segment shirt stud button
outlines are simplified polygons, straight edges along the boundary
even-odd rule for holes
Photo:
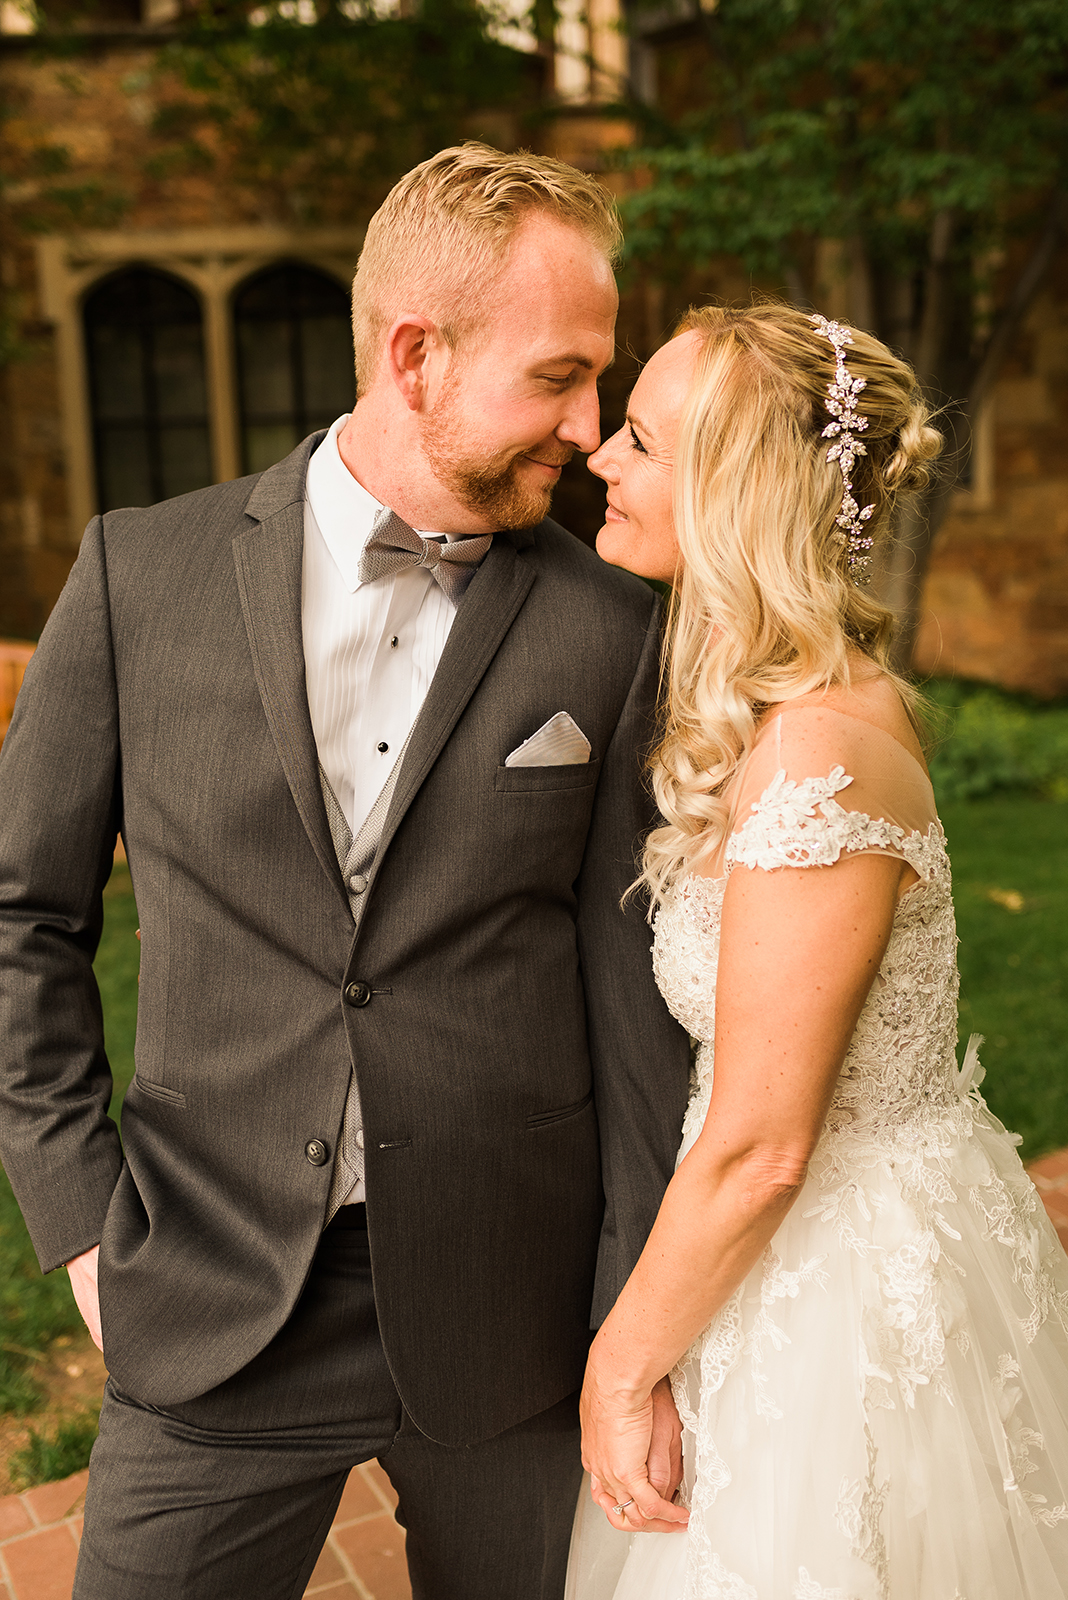
[[[399,642],[398,636],[392,636],[390,640],[390,648],[395,650],[398,646]]]
[[[386,741],[379,741],[376,747],[379,753],[384,753],[388,752],[389,746]]]

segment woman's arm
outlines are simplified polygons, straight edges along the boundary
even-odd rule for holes
[[[649,1484],[646,1472],[654,1385],[672,1368],[758,1260],[803,1186],[809,1159],[821,1132],[840,1067],[888,941],[903,876],[914,877],[906,863],[892,856],[862,855],[845,858],[832,867],[735,870],[725,891],[717,988],[714,1087],[704,1129],[674,1176],[638,1264],[592,1346],[582,1398],[583,1460],[594,1480],[594,1496],[606,1511],[631,1500],[624,1522],[630,1528],[685,1523],[685,1512],[663,1500]]]

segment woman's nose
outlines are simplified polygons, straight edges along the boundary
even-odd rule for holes
[[[618,465],[612,447],[619,434],[613,436],[599,447],[587,460],[587,467],[592,473],[606,481],[613,482],[619,479]]]

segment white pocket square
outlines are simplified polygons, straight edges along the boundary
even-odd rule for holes
[[[508,756],[505,762],[505,767],[523,767],[586,764],[590,759],[591,745],[569,713],[562,711],[555,715]]]

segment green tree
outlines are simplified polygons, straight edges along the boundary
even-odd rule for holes
[[[648,179],[626,202],[630,256],[664,274],[685,274],[725,255],[738,257],[751,275],[781,282],[797,304],[814,302],[820,265],[834,259],[851,284],[852,315],[913,362],[949,436],[946,469],[928,493],[900,510],[897,548],[882,589],[900,617],[899,660],[909,661],[929,547],[967,463],[972,428],[1009,345],[1053,258],[1068,212],[1068,5],[1055,0],[702,0],[685,75],[660,106],[637,108],[644,132],[627,161]]]
[[[78,178],[73,175],[70,151],[25,118],[27,94],[23,85],[7,82],[0,108],[0,137],[5,151],[0,169],[0,257],[12,262],[20,244],[29,238],[49,232],[114,225],[128,206],[130,197],[108,177]],[[19,285],[5,274],[0,290],[0,368],[28,353],[21,330],[22,296]]]
[[[244,189],[257,209],[304,221],[369,214],[399,175],[436,150],[473,134],[492,132],[503,108],[525,104],[537,83],[538,64],[493,38],[494,11],[477,0],[430,0],[380,16],[371,0],[276,0],[254,7],[242,0],[206,0],[179,25],[177,38],[160,54],[159,73],[187,91],[169,94],[156,122],[156,146],[150,160],[157,176],[182,163],[216,167]]]

